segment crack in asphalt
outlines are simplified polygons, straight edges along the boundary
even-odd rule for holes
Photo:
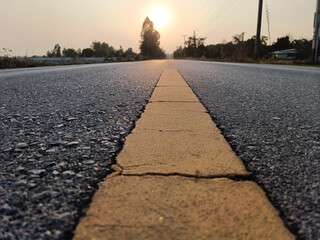
[[[112,175],[112,177],[116,176],[135,177],[156,176],[161,176],[166,177],[177,176],[196,179],[213,179],[226,178],[235,181],[254,181],[251,175],[239,174],[215,174],[209,175],[211,174],[203,175],[199,175],[202,174],[198,171],[195,171],[195,174],[190,174],[178,172],[165,173],[159,172],[153,172],[135,173],[131,174],[129,173],[125,173],[126,169],[120,165],[119,164],[115,164],[111,167],[114,171],[110,176]]]

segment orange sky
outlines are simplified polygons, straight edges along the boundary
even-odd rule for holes
[[[158,30],[161,35],[161,45],[167,53],[172,53],[178,46],[183,44],[183,34],[191,35],[195,29],[199,37],[207,37],[206,44],[214,44],[224,41],[230,41],[233,35],[245,32],[245,39],[255,35],[257,18],[258,0],[115,0],[0,0],[0,22],[1,26],[0,43],[0,49],[7,48],[14,50],[12,55],[28,56],[45,54],[47,50],[51,50],[56,43],[67,48],[71,47],[76,49],[90,47],[92,40],[104,41],[118,49],[121,45],[125,49],[131,47],[138,52],[141,27],[144,19],[153,8],[158,7],[166,9],[170,18],[168,25]],[[273,42],[278,37],[288,34],[295,38],[312,38],[313,17],[317,0],[264,0],[268,5],[270,13],[270,22],[271,38]],[[268,35],[266,16],[264,5],[262,35]]]

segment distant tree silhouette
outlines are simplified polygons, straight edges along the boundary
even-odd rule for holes
[[[274,51],[283,50],[292,48],[292,46],[290,42],[289,36],[284,36],[286,37],[277,38],[277,40],[274,44],[273,42],[272,49]]]
[[[81,56],[84,57],[94,57],[95,52],[94,51],[94,50],[90,48],[86,48],[82,50]]]
[[[179,59],[184,58],[184,49],[180,46],[178,47],[177,48],[174,52],[173,55],[174,59]]]
[[[293,40],[291,44],[292,44],[293,48],[297,49],[299,51],[298,58],[299,59],[308,59],[311,55],[312,44],[312,40],[308,40],[303,38],[301,39],[299,39]]]
[[[63,56],[66,57],[77,58],[79,55],[79,49],[77,52],[76,50],[72,48],[67,48],[69,49],[64,48],[62,52]]]
[[[55,48],[51,51],[47,51],[47,57],[61,57],[61,48],[59,44],[57,44],[53,47]]]
[[[94,56],[97,57],[109,57],[114,55],[115,54],[115,50],[111,45],[110,47],[107,43],[103,42],[102,43],[98,41],[93,41],[91,47],[92,48],[94,52]]]
[[[198,38],[194,32],[193,36],[190,36],[185,43],[186,48],[178,47],[173,54],[174,58],[184,58],[184,51],[186,57],[206,58],[227,61],[235,61],[239,62],[244,61],[249,61],[254,58],[255,35],[245,41],[245,33],[237,34],[233,36],[233,40],[229,42],[220,43],[215,45],[211,44],[206,46],[204,42],[205,42],[206,38]],[[267,37],[261,35],[261,55],[265,57],[271,56],[272,55],[267,53],[269,52],[267,44]],[[297,44],[301,44],[298,41]],[[300,45],[304,45],[304,41],[303,43]]]
[[[163,50],[160,47],[160,36],[159,32],[154,29],[154,25],[152,21],[147,16],[143,24],[141,34],[140,49],[143,56],[143,57],[150,58],[165,58],[165,54]]]
[[[237,34],[232,37],[233,39],[233,43],[236,44],[240,44],[244,42],[244,37],[245,33],[243,31],[241,34]]]
[[[191,35],[185,43],[187,47],[186,48],[186,56],[189,57],[200,57],[204,55],[206,50],[205,47],[204,43],[206,39],[205,37],[199,38],[197,38],[195,32],[191,38]]]
[[[123,57],[124,52],[122,46],[120,46],[120,49],[116,51],[115,52],[114,56],[119,58],[122,57]]]

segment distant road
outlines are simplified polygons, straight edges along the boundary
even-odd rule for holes
[[[218,63],[194,61],[167,61],[84,65],[8,70],[0,70],[0,234],[13,238],[25,238],[42,239],[46,237],[57,239],[69,237],[79,217],[83,213],[81,209],[88,204],[97,185],[109,172],[108,168],[126,136],[141,113],[157,82],[164,68],[177,68],[209,111],[213,118],[255,179],[264,189],[270,199],[292,231],[299,234],[303,239],[318,239],[320,235],[320,107],[320,69],[299,67],[249,64]]]

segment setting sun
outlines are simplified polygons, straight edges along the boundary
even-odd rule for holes
[[[169,21],[169,17],[168,13],[165,9],[161,8],[154,8],[149,14],[150,21],[151,20],[154,24],[155,28],[161,28],[165,26]]]

